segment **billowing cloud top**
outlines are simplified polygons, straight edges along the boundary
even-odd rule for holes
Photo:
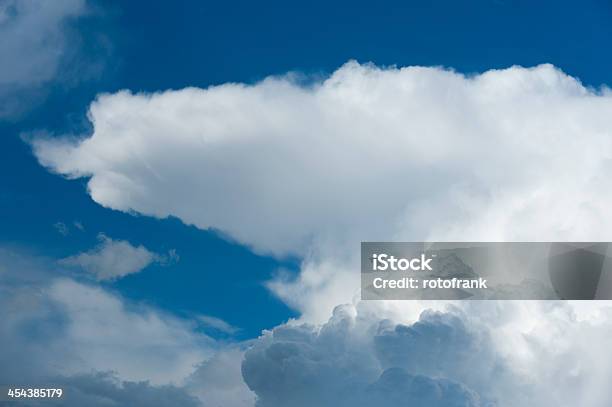
[[[358,240],[447,238],[461,240],[563,239],[600,238],[612,225],[605,213],[611,202],[609,183],[603,176],[611,167],[612,96],[607,90],[593,91],[549,64],[528,69],[517,67],[468,76],[439,68],[381,68],[349,62],[323,81],[304,87],[290,77],[272,77],[254,85],[227,84],[206,89],[191,88],[152,94],[133,94],[126,91],[98,97],[88,112],[95,131],[85,139],[51,138],[33,140],[34,152],[43,165],[67,177],[90,177],[89,188],[93,200],[107,207],[162,217],[172,215],[201,228],[215,228],[260,251],[277,254],[304,254],[316,248],[351,246]]]
[[[538,405],[543,406],[576,405],[602,406],[610,405],[611,397],[601,384],[610,377],[611,370],[608,358],[601,358],[612,325],[602,317],[597,325],[577,320],[570,304],[559,302],[509,302],[465,302],[460,305],[463,309],[450,307],[444,312],[424,311],[417,321],[408,324],[398,323],[372,313],[364,301],[357,306],[338,306],[328,321],[320,326],[304,325],[284,325],[266,333],[246,353],[242,368],[245,381],[258,397],[257,407],[304,406],[381,406],[388,407],[411,406],[461,406],[466,407]],[[414,301],[405,307],[419,308]]]
[[[324,322],[335,305],[352,301],[359,291],[358,250],[360,240],[426,240],[473,241],[540,240],[610,240],[612,192],[606,174],[612,170],[612,94],[606,89],[592,90],[549,64],[530,68],[514,67],[468,76],[440,68],[385,68],[349,62],[323,81],[305,85],[293,76],[271,77],[253,85],[226,84],[206,89],[191,88],[152,94],[119,93],[99,96],[89,109],[94,134],[83,137],[36,138],[31,142],[39,163],[67,177],[89,177],[89,192],[95,201],[107,207],[161,217],[172,215],[201,228],[214,228],[262,253],[303,255],[302,271],[297,279],[277,279],[268,286],[309,321]]]

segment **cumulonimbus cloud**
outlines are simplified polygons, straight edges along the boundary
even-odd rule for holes
[[[214,228],[260,252],[277,255],[298,254],[304,259],[298,278],[280,276],[268,286],[302,314],[301,320],[322,325],[282,325],[256,341],[241,366],[244,378],[262,406],[288,405],[337,405],[350,400],[391,405],[402,400],[424,401],[415,395],[439,395],[427,403],[477,405],[494,401],[509,406],[519,393],[540,405],[587,402],[600,407],[610,403],[604,382],[612,373],[598,355],[606,352],[610,313],[599,303],[574,315],[577,304],[462,304],[467,313],[417,315],[426,307],[444,308],[442,303],[353,302],[359,288],[358,243],[364,240],[610,240],[612,221],[608,208],[612,202],[607,174],[612,170],[612,94],[606,89],[591,89],[552,66],[514,67],[468,76],[440,68],[382,68],[350,62],[322,81],[304,87],[289,76],[269,78],[255,85],[227,84],[206,89],[187,89],[149,94],[118,93],[100,96],[89,108],[94,133],[81,137],[37,138],[31,141],[38,160],[49,169],[70,178],[89,177],[89,192],[95,201],[107,207],[161,217],[172,215],[201,228]],[[405,354],[408,348],[436,352],[421,359]],[[355,304],[340,309],[329,319],[333,306],[346,302]],[[584,319],[593,312],[604,316],[594,323]],[[482,357],[469,359],[478,351]]]

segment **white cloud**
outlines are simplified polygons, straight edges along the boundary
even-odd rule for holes
[[[203,90],[193,88],[149,94],[118,93],[100,96],[89,108],[94,133],[84,138],[37,138],[31,143],[41,164],[68,177],[90,177],[88,187],[93,200],[107,207],[161,217],[172,215],[201,228],[214,228],[262,253],[304,255],[303,271],[297,279],[270,283],[276,293],[303,313],[305,319],[324,321],[335,304],[349,302],[358,294],[358,243],[365,240],[495,240],[610,240],[612,191],[604,174],[612,170],[612,115],[612,96],[607,90],[593,91],[549,64],[531,68],[511,67],[468,77],[448,70],[417,67],[383,69],[349,62],[322,82],[306,87],[292,82],[291,77],[272,77],[254,85],[227,84]]]
[[[86,7],[85,0],[46,1],[42,0],[7,0],[0,4],[0,80],[0,118],[10,117],[21,112],[33,100],[32,96],[41,92],[40,86],[52,80],[56,76],[67,47],[67,37],[65,25],[69,19],[84,14]]]
[[[358,288],[354,269],[359,240],[609,240],[612,220],[607,214],[611,197],[605,176],[611,165],[612,96],[608,90],[596,91],[583,87],[580,82],[548,64],[529,69],[514,67],[467,77],[445,69],[416,67],[383,69],[349,62],[324,81],[308,87],[293,83],[290,76],[270,78],[254,85],[227,84],[203,90],[193,88],[149,94],[118,93],[100,96],[89,109],[94,133],[82,139],[40,138],[33,141],[34,150],[42,165],[68,177],[90,177],[88,186],[93,199],[106,207],[163,217],[173,215],[202,228],[214,228],[262,252],[305,255],[303,270],[295,290],[286,282],[274,285],[277,292],[300,308],[323,302],[301,297],[298,292],[345,292],[342,300],[336,295],[326,295],[337,303],[349,301]]]
[[[98,246],[89,251],[60,260],[61,264],[69,266],[77,266],[82,268],[91,274],[99,281],[106,280],[112,280],[123,277],[127,275],[139,272],[154,262],[165,264],[169,261],[174,261],[178,258],[175,251],[170,251],[168,258],[164,256],[151,252],[142,245],[135,247],[126,241],[118,240],[114,240],[102,234],[99,237],[101,242]]]
[[[88,190],[95,201],[107,207],[162,217],[173,215],[201,228],[215,228],[262,252],[307,254],[314,246],[319,251],[355,250],[354,243],[364,239],[422,239],[439,236],[457,239],[594,239],[606,237],[610,192],[604,175],[610,168],[612,95],[594,92],[550,65],[492,71],[470,77],[437,68],[380,69],[373,66],[348,63],[323,82],[307,87],[293,83],[289,77],[269,78],[255,85],[227,84],[203,90],[194,88],[150,94],[119,93],[100,96],[90,107],[93,135],[79,140],[39,138],[32,143],[40,163],[67,177],[91,177]]]

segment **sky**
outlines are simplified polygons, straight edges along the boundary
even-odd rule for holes
[[[612,376],[612,370],[595,357],[611,327],[606,304],[592,308],[562,304],[501,304],[494,307],[390,304],[368,305],[355,300],[352,273],[360,240],[461,239],[609,240],[608,186],[612,59],[607,49],[612,39],[610,2],[445,1],[351,2],[157,2],[0,0],[0,304],[13,315],[0,332],[6,346],[0,359],[11,366],[0,378],[29,378],[36,369],[73,390],[75,405],[108,397],[117,405],[145,405],[152,398],[162,404],[260,406],[339,405],[338,388],[352,395],[340,398],[345,405],[395,405],[407,400],[428,405],[509,405],[509,394],[521,387],[531,403],[558,405],[547,397],[551,388],[565,387],[558,397],[595,406],[609,403],[599,379]],[[429,364],[404,355],[402,348],[426,345],[417,338],[430,335],[440,342],[440,361]],[[54,359],[34,358],[18,368],[8,352],[26,349],[34,355],[44,348],[57,350]],[[502,318],[508,323],[497,330],[533,335],[529,344],[500,340],[493,330]],[[484,375],[465,381],[469,365],[504,378],[494,387]],[[534,345],[545,349],[543,371],[533,370]],[[455,360],[459,343],[484,355],[477,360],[467,351]],[[384,188],[388,198],[375,200],[366,191]],[[440,399],[420,399],[434,388]],[[554,342],[554,333],[562,332],[567,340]],[[297,355],[285,363],[282,355]]]

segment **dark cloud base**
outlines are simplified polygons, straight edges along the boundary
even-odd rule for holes
[[[467,327],[461,317],[452,313],[424,312],[419,321],[412,325],[396,325],[387,320],[369,322],[352,318],[346,308],[337,307],[331,320],[320,329],[309,325],[279,327],[261,339],[246,354],[242,369],[245,381],[258,396],[257,407],[304,406],[422,406],[480,406],[491,397],[479,383],[493,372],[499,369],[486,335]],[[466,366],[471,366],[476,373],[471,380],[460,380],[466,371]],[[362,335],[356,333],[366,325]]]

